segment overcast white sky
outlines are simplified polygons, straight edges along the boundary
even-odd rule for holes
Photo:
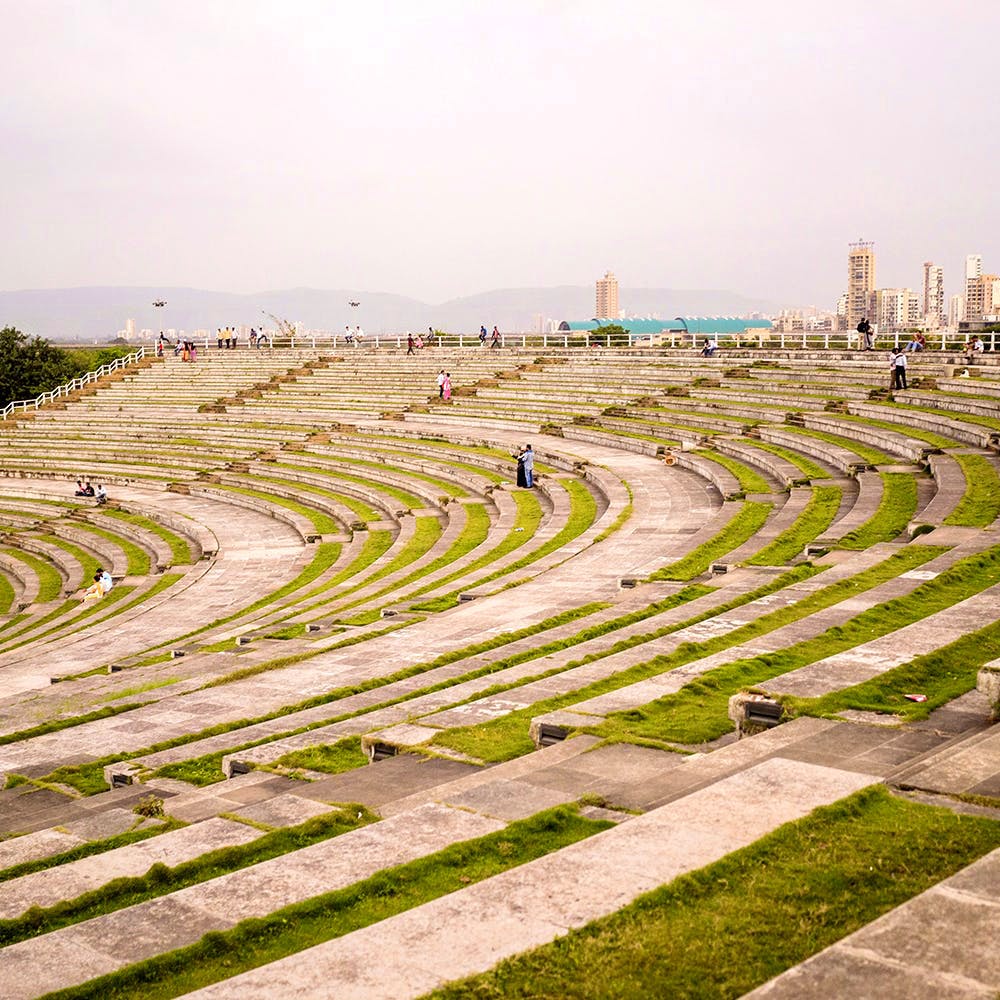
[[[624,285],[727,289],[788,304],[833,305],[846,280],[846,243],[861,236],[877,241],[879,286],[919,285],[924,259],[943,264],[948,292],[958,290],[965,253],[981,252],[988,270],[1000,271],[1000,75],[1000,5],[992,0],[756,0],[570,2],[506,0],[496,2],[241,0],[0,0],[0,289],[139,284],[247,291],[296,286],[391,291],[433,301],[504,286],[587,284],[611,267]]]

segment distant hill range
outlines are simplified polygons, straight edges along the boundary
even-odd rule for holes
[[[549,288],[498,289],[434,304],[394,294],[346,289],[325,290],[302,288],[247,294],[236,294],[187,288],[91,287],[0,292],[0,327],[13,326],[26,333],[54,340],[102,340],[113,338],[130,317],[136,320],[136,329],[194,329],[268,323],[264,311],[310,328],[334,331],[358,324],[370,333],[426,330],[428,326],[452,332],[477,331],[481,324],[507,331],[531,331],[537,315],[558,320],[590,320],[594,310],[594,289],[589,286],[561,286]],[[741,315],[753,312],[774,312],[776,304],[726,291],[621,288],[620,304],[631,315],[671,318],[682,315]],[[161,310],[151,304],[159,299],[167,303]]]

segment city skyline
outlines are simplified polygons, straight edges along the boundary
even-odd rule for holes
[[[0,74],[6,97],[0,116],[0,140],[11,153],[0,163],[0,194],[7,237],[0,249],[0,287],[12,289],[102,285],[177,285],[245,291],[302,286],[388,289],[435,302],[490,288],[575,284],[612,267],[634,287],[722,288],[790,305],[832,305],[842,291],[842,246],[860,232],[877,241],[884,284],[917,287],[924,259],[944,266],[946,295],[958,290],[960,260],[970,249],[1000,261],[1000,208],[986,170],[1000,152],[1000,134],[988,95],[1000,10],[967,0],[927,12],[893,1],[875,5],[849,0],[833,9],[778,0],[695,9],[628,0],[610,12],[604,4],[515,0],[511,3],[336,6],[317,2],[150,0],[141,4],[41,0],[0,6],[0,27],[9,43]],[[918,147],[888,142],[883,122],[935,123],[933,139]],[[849,134],[834,126],[852,108]]]

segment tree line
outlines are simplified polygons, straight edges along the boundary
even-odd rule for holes
[[[128,347],[90,348],[59,348],[40,336],[30,337],[10,325],[0,330],[0,408],[16,400],[32,399],[130,352]]]

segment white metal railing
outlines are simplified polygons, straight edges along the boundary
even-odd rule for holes
[[[19,410],[25,412],[38,409],[45,404],[50,403],[106,376],[123,369],[143,359],[147,352],[146,347],[142,346],[136,351],[102,366],[50,391],[42,393],[36,399],[15,401],[10,403],[0,411],[0,419],[6,419]]]
[[[679,349],[700,348],[705,340],[716,338],[720,348],[758,348],[763,349],[860,351],[862,347],[860,335],[853,331],[786,331],[770,330],[763,333],[717,333],[672,331],[655,335],[652,345],[633,335],[626,346],[638,349],[651,347]],[[544,334],[507,332],[502,334],[497,346],[529,348],[612,347],[611,337],[598,331],[577,331]],[[384,334],[365,337],[362,342],[346,342],[342,334],[323,335],[299,334],[268,344],[272,347],[342,348],[350,351],[385,348],[404,349],[407,344],[407,334]],[[924,350],[961,352],[967,338],[949,330],[925,332]],[[444,334],[424,343],[423,347],[493,348],[492,338],[481,343],[478,334]],[[892,347],[905,347],[913,340],[910,333],[894,330],[889,332],[877,332],[874,336],[876,350],[887,350]],[[997,351],[1000,347],[1000,333],[988,331],[980,336],[986,351]]]

